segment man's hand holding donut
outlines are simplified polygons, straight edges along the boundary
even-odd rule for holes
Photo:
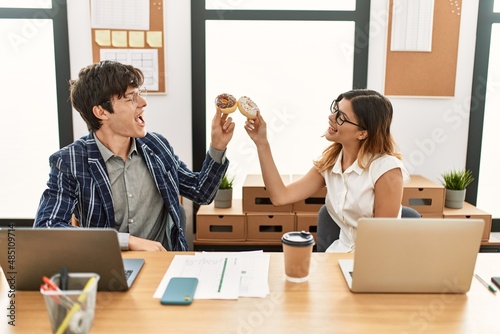
[[[215,149],[221,151],[225,150],[230,140],[232,139],[235,126],[235,124],[232,119],[228,114],[222,113],[218,107],[216,107],[216,112],[214,117],[212,121],[211,132],[211,146]]]

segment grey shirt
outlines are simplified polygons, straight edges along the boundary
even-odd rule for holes
[[[171,250],[169,234],[173,222],[165,207],[164,202],[143,159],[137,152],[135,140],[132,141],[132,145],[125,162],[121,157],[115,155],[99,141],[96,135],[96,143],[105,162],[111,184],[113,203],[115,214],[115,226],[119,233],[120,246],[122,250],[128,250],[129,235],[160,242],[167,250]]]
[[[106,164],[108,175],[110,179],[115,217],[115,226],[118,231],[120,246],[122,250],[128,250],[129,235],[160,242],[167,250],[171,250],[170,240],[169,236],[173,222],[165,206],[162,198],[143,159],[137,151],[135,139],[133,141],[125,162],[121,157],[115,155],[95,137],[97,146]],[[222,164],[225,160],[225,151],[219,151],[209,147],[209,155],[217,162]]]

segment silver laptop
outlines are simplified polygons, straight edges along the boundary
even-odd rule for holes
[[[144,259],[122,259],[117,233],[114,229],[62,228],[43,229],[23,228],[0,228],[0,264],[6,278],[14,278],[17,290],[39,290],[44,275],[50,277],[59,272],[64,265],[70,273],[79,272],[93,272],[99,274],[98,291],[127,291],[137,276],[144,263]]]
[[[351,292],[379,293],[466,293],[470,288],[476,260],[480,247],[484,225],[484,221],[479,219],[408,219],[364,218],[359,220],[355,246],[354,259],[340,259],[339,264]]]

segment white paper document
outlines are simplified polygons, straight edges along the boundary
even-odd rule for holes
[[[239,297],[266,297],[269,293],[268,278],[269,258],[269,254],[252,252],[244,253],[232,252],[230,253],[198,253],[195,255],[176,255],[173,260],[159,285],[153,297],[156,298],[161,298],[169,282],[172,277],[194,277],[198,278],[198,285],[193,299],[236,299]]]
[[[430,52],[432,48],[433,16],[434,10],[434,0],[394,0],[393,7],[393,15],[391,35],[391,51],[411,51]]]
[[[237,256],[239,259],[241,274],[240,278],[239,297],[258,297],[265,298],[270,292],[269,290],[268,279],[270,255],[266,254],[261,251],[255,251],[257,252],[219,253],[197,253],[198,256]]]
[[[150,4],[149,0],[91,0],[91,24],[92,28],[103,29],[145,30],[149,30],[150,24]]]

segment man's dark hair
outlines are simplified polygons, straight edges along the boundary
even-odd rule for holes
[[[113,110],[110,99],[115,95],[119,98],[124,96],[129,86],[137,88],[143,84],[144,78],[143,74],[141,70],[132,66],[113,61],[102,61],[99,63],[93,64],[81,69],[77,80],[70,80],[70,97],[72,105],[80,114],[86,123],[89,131],[97,131],[102,125],[99,119],[94,116],[93,107],[99,105],[113,114]]]

